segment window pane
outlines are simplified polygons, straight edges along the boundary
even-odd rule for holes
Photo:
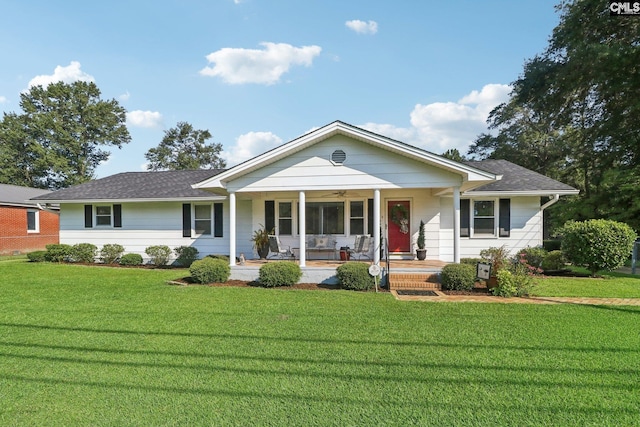
[[[194,224],[195,234],[206,235],[211,235],[212,229],[211,220],[208,219],[202,220],[195,219]]]
[[[284,219],[280,218],[279,221],[278,234],[281,235],[291,235],[292,233],[292,220],[290,219]]]
[[[350,202],[350,211],[351,218],[363,218],[364,216],[364,203],[361,201],[354,201]]]
[[[195,205],[195,218],[198,220],[211,219],[211,206],[209,205]]]
[[[305,213],[306,219],[306,234],[344,234],[344,202],[311,202],[306,205]]]
[[[364,223],[363,219],[354,219],[352,218],[350,222],[350,234],[353,235],[359,235],[364,234],[364,228],[363,223]]]
[[[495,222],[493,218],[475,218],[474,223],[474,234],[494,234],[495,230],[494,226]]]
[[[292,214],[291,210],[292,204],[289,202],[282,202],[280,203],[279,204],[279,217],[282,218],[291,218]]]
[[[109,226],[111,225],[111,206],[96,206],[96,225]]]
[[[30,231],[36,231],[36,216],[37,212],[33,211],[27,211],[27,230]]]
[[[474,203],[474,212],[475,216],[487,217],[488,216],[494,216],[494,201],[478,201]]]

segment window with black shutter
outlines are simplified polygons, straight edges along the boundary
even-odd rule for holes
[[[499,237],[510,237],[510,199],[499,199]]]
[[[470,237],[470,199],[461,199],[460,202],[460,237]]]

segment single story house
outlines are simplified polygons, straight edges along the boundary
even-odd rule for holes
[[[293,248],[302,267],[310,256],[335,256],[335,252],[309,253],[308,246],[315,244],[309,238],[335,237],[336,247],[353,246],[355,235],[372,235],[370,256],[374,263],[379,261],[382,246],[392,258],[413,260],[420,221],[424,221],[427,259],[456,262],[462,257],[477,257],[483,248],[505,246],[513,252],[525,247],[542,245],[543,211],[561,196],[577,194],[577,189],[506,161],[494,160],[460,163],[412,146],[342,122],[336,121],[226,170],[131,172],[118,174],[36,197],[34,201],[61,204],[60,242],[70,244],[88,242],[100,247],[108,242],[122,244],[128,252],[141,253],[150,245],[195,246],[201,254],[232,254],[230,262],[233,267],[241,254],[248,259],[257,257],[251,242],[253,232],[263,226],[274,230],[283,244]]]
[[[0,184],[0,255],[25,253],[37,250],[43,250],[47,244],[59,243],[59,214],[57,206],[44,206],[46,204],[28,200],[31,198],[51,193],[47,190],[6,184]]]

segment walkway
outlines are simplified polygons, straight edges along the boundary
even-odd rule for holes
[[[396,291],[391,291],[395,298],[401,301],[417,301],[440,302],[463,302],[486,303],[504,303],[537,304],[570,304],[593,305],[640,306],[640,298],[599,298],[577,297],[534,297],[522,298],[518,297],[508,298],[493,296],[465,295],[447,295],[436,290],[437,296],[420,296],[398,295]]]

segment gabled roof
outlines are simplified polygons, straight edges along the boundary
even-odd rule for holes
[[[521,195],[544,194],[558,194],[563,195],[578,194],[579,190],[553,179],[518,165],[505,160],[485,160],[483,161],[469,161],[464,163],[476,168],[484,170],[496,174],[502,175],[502,180],[487,184],[466,192],[472,194],[494,193],[498,192],[502,195]]]
[[[226,188],[226,183],[268,165],[336,135],[344,135],[367,143],[376,147],[462,175],[464,181],[493,181],[501,178],[491,172],[475,168],[474,166],[463,164],[413,146],[340,121],[335,121],[331,123],[288,142],[231,168],[211,178],[197,184],[193,188],[207,188],[212,189]]]
[[[0,205],[26,207],[37,207],[37,202],[30,202],[29,199],[42,195],[45,195],[52,192],[50,190],[5,184],[0,184]]]
[[[212,199],[212,193],[192,188],[193,184],[212,177],[224,171],[223,169],[213,169],[211,170],[189,170],[146,172],[126,172],[91,181],[47,194],[35,197],[31,200],[52,202],[113,201],[155,201],[195,199]]]

